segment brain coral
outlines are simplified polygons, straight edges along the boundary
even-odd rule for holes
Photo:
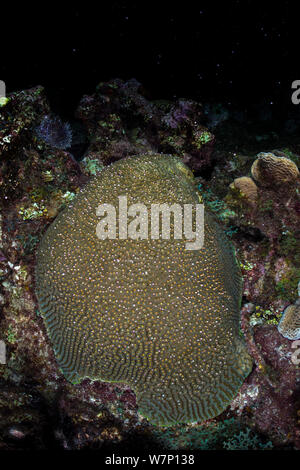
[[[257,155],[258,158],[254,162],[251,168],[252,177],[262,186],[266,187],[275,185],[278,186],[286,186],[287,183],[292,184],[296,182],[299,177],[299,171],[297,165],[291,160],[289,158],[276,156],[272,153],[266,153],[262,152]]]
[[[242,177],[236,178],[230,187],[234,189],[238,189],[241,193],[247,202],[252,205],[256,203],[258,198],[258,191],[257,187],[255,183],[251,178],[243,176],[245,177]]]
[[[131,240],[100,240],[96,235],[97,216],[96,209],[100,203],[110,203],[118,207],[118,195],[127,195],[128,205],[137,202],[146,204],[148,208],[153,203],[200,203],[192,173],[177,157],[149,154],[121,160],[103,169],[80,193],[67,209],[60,213],[44,235],[37,253],[36,290],[41,311],[54,347],[57,360],[67,379],[75,383],[86,377],[106,381],[128,383],[136,393],[140,413],[157,425],[171,425],[178,422],[202,421],[220,414],[231,401],[251,369],[252,362],[239,335],[239,314],[241,291],[241,275],[230,243],[211,215],[205,212],[205,245],[201,250],[185,250],[185,239]]]
[[[300,339],[300,302],[299,300],[293,305],[291,305],[286,308],[280,322],[278,326],[278,331],[285,337],[291,340],[296,340]]]

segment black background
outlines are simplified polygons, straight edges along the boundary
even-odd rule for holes
[[[41,84],[45,86],[53,109],[64,115],[72,115],[81,95],[92,93],[99,82],[116,77],[126,79],[134,77],[143,84],[150,98],[172,98],[173,96],[191,98],[204,102],[212,101],[247,109],[253,114],[263,107],[271,108],[274,115],[286,118],[289,112],[300,114],[296,106],[291,104],[291,82],[300,78],[298,45],[299,41],[299,16],[296,9],[297,2],[231,1],[202,1],[195,2],[181,1],[176,7],[175,2],[119,1],[72,4],[39,3],[36,8],[25,4],[6,5],[2,10],[1,21],[1,47],[0,78],[6,82],[8,92]]]

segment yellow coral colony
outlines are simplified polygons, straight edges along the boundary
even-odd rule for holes
[[[164,203],[199,204],[199,197],[192,174],[177,157],[149,154],[121,160],[103,169],[79,194],[69,207],[60,213],[44,235],[37,253],[36,290],[40,307],[59,365],[68,380],[76,383],[85,377],[104,381],[128,383],[136,393],[140,413],[156,425],[172,425],[179,422],[187,423],[206,420],[220,414],[228,405],[251,370],[252,362],[239,335],[239,314],[241,294],[241,277],[232,246],[214,219],[205,210],[205,246],[199,250],[186,250],[184,239],[156,240],[100,240],[95,233],[97,222],[96,209],[100,202],[118,205],[118,196],[127,194],[128,204],[137,202],[147,204]]]

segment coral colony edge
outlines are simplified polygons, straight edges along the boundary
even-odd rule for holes
[[[300,147],[296,139],[287,142],[253,139],[241,122],[219,106],[218,113],[207,105],[191,100],[149,100],[139,81],[117,79],[99,83],[94,93],[82,97],[72,123],[53,113],[42,86],[12,93],[0,102],[0,282],[0,449],[119,449],[123,451],[134,448],[137,442],[152,450],[225,450],[300,449],[300,204],[299,185]],[[101,238],[103,225],[99,205],[116,208],[115,217],[120,217],[120,199],[126,195],[127,208],[138,207],[140,214],[156,205],[191,206],[204,205],[204,245],[199,249],[187,249],[187,240],[179,237],[121,237],[121,225],[109,232],[116,236]],[[144,222],[128,211],[131,226],[150,235],[152,227],[151,216]],[[174,234],[176,217],[170,219]]]

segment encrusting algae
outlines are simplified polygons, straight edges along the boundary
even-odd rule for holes
[[[139,412],[154,424],[164,426],[205,420],[217,416],[228,406],[252,368],[252,361],[239,334],[239,315],[241,295],[241,276],[232,246],[219,226],[206,210],[204,247],[199,250],[186,250],[185,239],[123,239],[99,239],[96,234],[96,227],[99,221],[96,211],[99,204],[108,203],[118,207],[118,196],[127,195],[128,204],[143,203],[148,207],[155,203],[198,204],[199,196],[192,173],[178,157],[153,154],[126,158],[106,167],[87,184],[68,208],[62,211],[45,233],[37,252],[36,289],[39,304],[59,365],[67,379],[76,383],[86,377],[103,381],[128,383],[136,393]]]

